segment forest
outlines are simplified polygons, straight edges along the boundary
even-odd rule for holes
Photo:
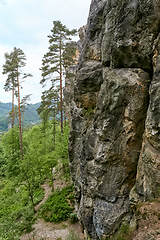
[[[9,129],[1,134],[0,139],[0,240],[16,240],[21,239],[21,235],[28,233],[32,231],[32,226],[36,221],[36,219],[41,218],[48,222],[58,223],[70,219],[71,223],[76,222],[77,218],[74,209],[74,191],[70,175],[68,155],[68,150],[69,122],[65,107],[63,92],[65,85],[65,79],[73,75],[69,70],[71,66],[75,64],[76,54],[76,46],[72,38],[78,32],[74,29],[70,30],[59,21],[54,21],[48,40],[48,52],[46,52],[42,60],[40,84],[44,90],[41,97],[41,103],[37,105],[37,114],[39,115],[40,123],[29,125],[24,125],[24,115],[28,106],[30,94],[26,95],[21,99],[22,82],[33,76],[29,73],[25,73],[24,69],[27,63],[27,59],[25,54],[22,49],[16,47],[9,53],[5,53],[5,62],[3,66],[3,75],[7,78],[4,87],[5,91],[10,92],[12,101],[11,108],[8,115]],[[46,195],[42,185],[47,186],[51,191],[46,200],[41,204]],[[54,183],[57,179],[62,182],[64,186],[57,188]],[[17,100],[17,105],[14,104]]]
[[[53,143],[53,129],[54,123],[49,120],[44,133],[44,128],[43,124],[37,125],[23,131],[23,147],[24,153],[22,160],[19,145],[19,131],[17,126],[11,129],[1,137],[0,150],[0,227],[0,239],[19,239],[19,236],[24,232],[31,231],[33,222],[35,221],[35,214],[36,212],[35,207],[43,198],[44,192],[41,186],[46,180],[52,188],[54,179],[53,180],[52,169],[56,167],[56,172],[61,172],[59,177],[70,185],[63,191],[67,191],[73,195],[73,190],[70,184],[70,177],[68,161],[68,133],[69,129],[68,126],[65,127],[63,136],[62,137],[58,122],[56,122],[55,145]],[[55,217],[54,209],[50,209],[52,215],[46,220],[49,221],[58,222],[69,218],[73,210],[73,206],[68,205],[66,198],[62,202],[56,199],[57,208],[56,217]],[[49,206],[45,206],[41,209],[39,214],[44,218],[46,218],[45,214],[48,210],[44,207],[51,208],[52,201]],[[69,195],[66,196],[68,199]]]

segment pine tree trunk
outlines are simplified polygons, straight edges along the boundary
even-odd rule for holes
[[[23,159],[23,147],[22,132],[22,128],[21,119],[21,115],[20,100],[20,87],[18,73],[18,68],[17,70],[17,78],[18,92],[18,109],[19,123],[19,133],[20,147],[21,158]]]
[[[15,118],[14,107],[14,88],[13,86],[12,93],[12,121],[11,126],[13,129],[14,125]]]
[[[61,134],[63,134],[63,95],[62,80],[62,42],[60,38],[60,105],[61,119]]]
[[[24,117],[25,109],[23,109],[22,114],[23,118],[22,119],[22,132],[23,134],[24,124]]]
[[[56,139],[56,118],[55,109],[52,111],[54,111],[53,122],[53,144],[54,148],[52,149],[55,149]]]

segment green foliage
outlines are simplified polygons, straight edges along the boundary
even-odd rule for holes
[[[41,185],[46,179],[53,183],[52,169],[58,165],[60,165],[65,177],[69,177],[68,164],[68,133],[69,129],[66,125],[63,137],[60,132],[60,126],[58,126],[58,122],[56,122],[56,143],[54,148],[53,145],[53,121],[48,121],[45,136],[41,124],[37,125],[23,132],[24,155],[23,160],[20,158],[19,149],[19,135],[18,128],[15,127],[11,129],[1,137],[0,146],[0,214],[0,239],[14,240],[18,240],[22,232],[27,232],[31,230],[31,227],[35,219],[34,214],[34,207],[44,198],[44,192]],[[68,201],[73,202],[73,197],[72,188],[70,187],[64,189],[60,195],[56,192],[55,197],[53,197],[47,205],[51,206],[52,202],[57,202],[52,211],[56,211],[58,218],[55,214],[53,218],[59,221],[68,218],[72,212],[72,206],[69,205]]]
[[[64,80],[64,76],[66,76],[66,70],[75,63],[75,58],[76,52],[75,43],[71,45],[71,38],[78,32],[74,29],[70,30],[64,25],[59,21],[53,21],[53,27],[49,36],[48,35],[49,40],[49,44],[48,51],[44,56],[42,60],[42,65],[41,69],[42,73],[42,78],[40,82],[42,84],[43,88],[49,80],[50,86],[49,90],[43,92],[42,97],[42,101],[41,108],[45,113],[51,110],[51,108],[53,112],[60,112],[61,126],[61,134],[63,134],[63,122],[64,118],[63,116],[64,112],[63,107],[63,92]],[[44,108],[45,105],[45,110]]]
[[[69,203],[69,198],[71,193],[72,195],[73,191],[73,186],[68,186],[60,190],[58,190],[53,193],[48,199],[42,207],[41,210],[41,215],[46,221],[53,222],[57,223],[68,219],[73,210],[73,208]]]
[[[44,190],[41,188],[37,188],[34,192],[34,202],[36,206],[43,198],[44,196]]]
[[[77,31],[75,29],[71,30],[70,30],[64,25],[59,21],[53,21],[53,27],[51,30],[51,34],[48,36],[49,40],[49,50],[44,56],[42,60],[42,68],[41,66],[42,73],[42,77],[41,84],[45,84],[47,80],[51,80],[53,85],[51,86],[55,85],[53,83],[60,80],[60,73],[63,74],[62,72],[65,72],[65,68],[69,67],[69,66],[73,65],[74,59],[73,61],[73,56],[75,56],[75,51],[72,50],[75,49],[75,42],[70,48],[69,42],[71,41],[71,37],[75,35]]]
[[[24,186],[20,185],[16,185],[16,187],[15,188],[15,184],[16,183],[11,180],[1,180],[0,183],[1,184],[0,191],[0,239],[17,240],[19,236],[22,231],[26,230],[30,230],[34,219],[33,215],[33,211],[31,210],[30,205],[26,204],[28,200],[27,192],[25,190]]]
[[[19,146],[19,133],[18,128],[15,127],[14,129],[10,129],[10,131],[9,131],[3,135],[2,140],[1,147],[2,145],[3,153],[3,158],[5,161],[6,169],[5,174],[11,177],[12,176],[16,176],[19,172],[20,168],[19,155],[20,157]]]
[[[6,161],[5,161],[3,149],[1,143],[0,146],[0,177],[4,177],[5,176],[6,168]]]
[[[1,180],[0,183],[0,227],[1,225],[0,232],[0,238],[5,236],[7,240],[19,239],[19,235],[23,232],[30,232],[32,228],[32,225],[35,219],[33,210],[31,204],[29,200],[29,196],[25,186],[17,183],[15,188],[15,182],[10,180]],[[39,201],[41,201],[44,195],[43,189],[37,188],[34,194],[35,201],[36,205]]]
[[[58,159],[62,166],[63,172],[63,176],[66,180],[69,179],[70,175],[69,163],[68,154],[68,142],[69,128],[67,125],[64,130],[63,136],[62,134],[61,136],[60,127],[59,130],[57,133],[57,142],[55,150],[56,156],[57,154],[57,159]]]

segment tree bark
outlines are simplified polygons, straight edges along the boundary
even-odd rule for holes
[[[21,158],[23,159],[23,147],[22,132],[22,125],[21,121],[22,123],[21,119],[21,115],[20,100],[20,86],[18,72],[18,68],[17,70],[17,83],[18,87],[17,85],[18,89],[18,109],[19,123],[19,133],[20,147]]]
[[[60,37],[60,105],[61,119],[61,134],[63,134],[63,92],[62,79],[63,81],[62,76],[62,41]]]
[[[53,147],[54,145],[53,149],[55,150],[56,138],[56,116],[55,109],[52,111],[54,111],[53,122]]]
[[[15,120],[14,105],[14,88],[13,86],[12,93],[12,119],[11,126],[13,129]]]

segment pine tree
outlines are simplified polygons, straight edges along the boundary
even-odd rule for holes
[[[63,53],[64,65],[65,71],[65,75],[68,79],[71,75],[72,78],[74,75],[72,71],[68,71],[69,69],[70,68],[71,68],[77,64],[78,57],[79,53],[77,43],[73,41],[71,41],[66,43],[65,48]]]
[[[23,149],[22,130],[21,110],[21,108],[20,103],[21,105],[20,96],[20,79],[24,79],[30,76],[31,76],[31,74],[27,74],[22,72],[21,69],[26,66],[26,57],[23,51],[19,48],[14,47],[13,51],[9,54],[6,53],[5,55],[6,59],[6,62],[4,66],[3,67],[3,73],[8,75],[7,80],[5,85],[5,89],[8,90],[12,89],[12,110],[14,113],[14,98],[15,92],[18,99],[18,109],[19,127],[19,131],[20,149],[22,159],[23,157]],[[12,125],[14,125],[14,115],[13,113],[12,121]],[[16,91],[14,90],[17,89]]]
[[[64,60],[65,76],[65,84],[64,101],[64,113],[65,127],[66,125],[66,120],[67,118],[70,123],[70,115],[68,112],[68,110],[71,98],[71,94],[68,96],[66,95],[68,87],[69,89],[73,83],[75,76],[76,69],[78,57],[79,57],[79,53],[77,43],[73,41],[70,42],[67,42],[67,43],[64,50],[63,55]]]
[[[14,66],[13,57],[13,53],[12,51],[9,55],[9,53],[5,53],[5,64],[3,66],[3,74],[6,75],[7,75],[7,77],[4,87],[5,91],[12,91],[12,104],[11,121],[11,125],[13,129],[15,121],[15,116],[14,101],[15,93],[15,89],[17,85],[16,84],[16,74]]]
[[[54,21],[53,23],[53,27],[51,31],[51,34],[48,36],[49,40],[49,50],[44,56],[42,62],[42,69],[41,67],[42,73],[42,77],[41,84],[45,84],[47,80],[50,80],[55,86],[57,85],[59,86],[60,96],[60,103],[61,123],[61,132],[63,135],[63,79],[64,79],[66,63],[65,58],[68,57],[66,54],[64,54],[66,43],[71,40],[71,36],[73,36],[76,34],[76,30],[74,29],[70,31],[68,28],[59,21]]]

